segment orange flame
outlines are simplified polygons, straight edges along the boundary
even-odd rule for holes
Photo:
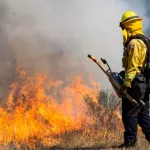
[[[68,82],[57,81],[49,80],[47,75],[42,75],[38,74],[33,77],[26,77],[26,73],[18,67],[16,71],[20,73],[19,81],[14,83],[10,86],[10,90],[7,102],[5,108],[0,107],[0,145],[6,145],[12,143],[18,146],[25,145],[30,147],[34,147],[39,143],[45,146],[50,146],[59,142],[59,135],[74,130],[80,130],[85,128],[85,126],[94,122],[91,117],[86,114],[86,106],[84,101],[84,97],[88,94],[95,103],[97,103],[96,97],[99,90],[98,88],[94,88],[94,86],[86,86],[79,76],[73,79],[68,80]]]

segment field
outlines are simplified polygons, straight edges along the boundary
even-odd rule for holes
[[[107,91],[100,90],[99,85],[93,81],[87,84],[84,81],[81,76],[67,78],[63,81],[59,81],[51,80],[48,75],[35,74],[37,75],[30,77],[19,67],[17,70],[18,77],[16,82],[12,83],[9,90],[7,99],[0,108],[0,138],[1,150],[10,150],[19,149],[23,150],[34,149],[95,149],[115,149],[117,145],[123,143],[123,125],[121,119],[121,101],[117,97],[113,91],[105,90]],[[138,140],[138,145],[136,149],[145,149],[148,145],[143,136],[141,129],[139,127]]]

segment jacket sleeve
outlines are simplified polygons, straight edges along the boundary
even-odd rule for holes
[[[131,87],[131,83],[135,76],[136,76],[137,72],[139,72],[139,69],[140,59],[142,46],[141,48],[141,45],[137,42],[138,41],[133,39],[129,44],[127,50],[128,59],[127,60],[127,64],[128,64],[126,69],[125,70],[125,79],[123,84],[127,87]]]

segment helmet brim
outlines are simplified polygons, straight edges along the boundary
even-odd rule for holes
[[[134,21],[142,21],[144,19],[142,18],[135,18],[128,20],[124,22],[120,22],[119,26],[123,29],[121,30],[124,30],[124,25],[127,23]]]
[[[123,25],[129,22],[134,21],[142,21],[144,19],[142,18],[134,18],[132,19],[131,19],[121,23]]]

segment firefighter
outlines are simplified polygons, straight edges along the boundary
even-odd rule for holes
[[[146,44],[142,39],[138,38],[136,40],[136,35],[141,35],[141,36],[146,38],[142,30],[143,29],[142,25],[142,21],[143,19],[138,16],[135,12],[131,11],[128,11],[123,14],[121,19],[120,26],[122,30],[123,38],[123,43],[124,49],[122,61],[122,67],[124,68],[124,72],[120,73],[123,74],[124,80],[120,90],[119,97],[122,98],[122,119],[124,126],[125,131],[124,132],[124,143],[119,146],[120,147],[132,147],[136,146],[137,136],[137,125],[139,124],[141,127],[146,139],[149,143],[150,141],[150,114],[149,99],[150,89],[147,88],[149,84],[149,80],[144,77],[143,73],[143,69],[146,64],[146,59],[148,48],[147,44]],[[145,102],[145,105],[140,111],[137,115],[133,116],[132,117],[127,115],[130,110],[134,107],[131,103],[130,101],[123,97],[124,93],[127,93],[137,100],[137,101],[142,100]]]

